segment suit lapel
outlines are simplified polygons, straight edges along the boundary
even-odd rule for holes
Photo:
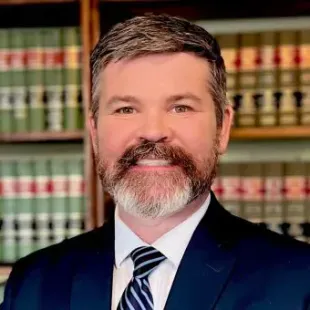
[[[114,232],[110,226],[106,229],[102,229],[101,238],[95,242],[97,242],[102,245],[96,252],[89,253],[82,258],[80,261],[73,280],[73,285],[71,293],[71,305],[70,310],[94,309],[92,310],[101,309],[111,309],[112,286],[113,280],[114,254]],[[114,225],[109,224],[114,227]]]
[[[207,212],[195,231],[191,240],[185,252],[177,273],[168,298],[165,309],[168,310],[187,309],[200,309],[203,305],[203,309],[213,309],[226,283],[233,268],[235,260],[235,256],[230,249],[231,239],[231,232],[225,224],[230,216],[218,203],[212,193],[211,203]]]

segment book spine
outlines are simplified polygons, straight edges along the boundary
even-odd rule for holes
[[[49,162],[48,158],[39,158],[35,160],[34,170],[35,170],[34,176],[36,187],[36,191],[34,211],[35,223],[35,230],[34,234],[35,248],[40,249],[49,245],[49,241],[50,229],[49,225],[50,215],[50,195],[52,188],[52,184],[51,180]]]
[[[65,96],[64,109],[64,123],[65,129],[73,131],[82,128],[83,122],[81,111],[80,103],[81,83],[81,65],[80,56],[81,52],[80,27],[67,27],[63,29],[64,35],[63,34],[64,40],[64,92]]]
[[[18,258],[24,257],[32,252],[34,248],[33,243],[33,231],[32,227],[33,219],[34,192],[33,188],[34,184],[33,173],[33,166],[31,160],[22,159],[17,162],[17,185],[16,208],[16,219],[18,223],[18,240],[17,244],[18,254]]]
[[[283,197],[283,181],[284,183],[283,174],[283,164],[279,162],[268,162],[263,164],[264,182],[264,219],[269,229],[280,234],[282,232],[280,228],[283,221],[282,215]]]
[[[68,204],[68,197],[67,174],[67,169],[66,162],[63,158],[59,158],[55,156],[55,157],[50,158],[51,170],[51,179],[52,185],[50,199],[50,205],[49,209],[51,213],[50,214],[50,243],[60,242],[66,238],[66,221],[67,217],[66,208]]]
[[[259,114],[259,121],[261,126],[275,126],[277,122],[276,113],[276,106],[274,100],[274,94],[276,90],[276,75],[274,58],[276,49],[275,45],[276,43],[276,37],[275,32],[264,32],[259,35],[259,40],[261,63],[259,67],[257,88],[258,88],[259,93],[262,93],[262,100],[260,109]]]
[[[263,167],[261,163],[256,163],[245,163],[241,165],[241,174],[242,178],[241,182],[242,188],[242,196],[241,198],[244,205],[244,217],[250,221],[256,223],[260,224],[264,222],[263,203],[263,191],[264,187],[263,176]]]
[[[15,28],[10,30],[10,37],[11,59],[12,83],[12,95],[14,114],[14,118],[13,120],[16,133],[17,132],[28,132],[27,119],[28,115],[27,114],[28,109],[26,100],[27,94],[25,75],[26,70],[26,58],[24,37],[25,37],[23,29]]]
[[[234,109],[235,113],[233,126],[238,128],[239,120],[239,112],[240,102],[238,102],[236,96],[235,98],[236,92],[236,74],[237,72],[236,63],[238,48],[237,43],[238,45],[238,37],[234,33],[230,35],[220,35],[216,38],[219,44],[221,49],[221,53],[224,60],[226,69],[227,77],[227,99],[232,105]]]
[[[42,30],[44,46],[44,77],[45,95],[47,114],[47,131],[62,131],[63,129],[63,68],[62,29],[60,28],[46,28]]]
[[[2,187],[3,197],[2,201],[3,203],[2,207],[3,221],[3,227],[2,231],[3,235],[3,243],[2,247],[3,251],[2,255],[2,263],[13,263],[17,258],[17,252],[16,241],[17,237],[16,212],[16,162],[12,160],[7,160],[2,162]]]
[[[297,114],[297,107],[295,99],[294,94],[298,85],[298,67],[296,65],[294,57],[297,44],[297,36],[295,31],[283,31],[279,33],[280,40],[279,49],[279,56],[280,60],[279,65],[279,78],[281,97],[281,103],[279,111],[279,126],[298,125]]]
[[[302,96],[301,117],[301,125],[310,125],[310,29],[301,31],[300,35],[301,39],[300,50],[300,80]]]
[[[306,171],[306,167],[305,163],[301,163],[297,162],[291,163],[285,163],[284,178],[284,201],[283,210],[284,214],[283,233],[288,234],[295,238],[299,239],[303,239],[302,223],[304,222],[305,211],[306,191],[306,184],[307,184],[305,172]]]
[[[5,133],[9,133],[13,131],[12,122],[13,108],[11,98],[11,80],[10,59],[9,36],[9,30],[5,29],[0,29],[0,132]]]
[[[43,45],[41,33],[41,28],[32,28],[25,30],[26,34],[25,35],[27,59],[26,76],[27,90],[28,94],[29,108],[29,130],[32,132],[43,132],[45,129],[45,115],[43,97],[43,90],[44,92],[43,83],[44,78],[43,73]]]
[[[240,165],[237,163],[221,163],[219,169],[220,188],[221,194],[221,201],[226,209],[230,212],[238,216],[243,216],[243,205],[241,199],[241,182]]]
[[[239,125],[242,127],[252,127],[256,125],[256,114],[257,110],[255,106],[254,97],[256,89],[256,76],[257,66],[256,62],[258,45],[257,47],[257,35],[253,33],[246,33],[241,35],[241,54],[240,77],[240,87],[242,91],[242,103],[241,107],[239,111]]]
[[[84,222],[86,213],[85,206],[84,178],[83,169],[84,171],[83,159],[79,158],[73,158],[68,160],[67,164],[68,168],[68,196],[69,200],[68,203],[67,215],[68,221],[68,237],[72,237],[77,235],[83,232],[85,227]]]

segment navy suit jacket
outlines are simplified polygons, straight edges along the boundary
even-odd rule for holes
[[[310,310],[310,249],[309,245],[269,231],[230,214],[222,207],[212,193],[210,206],[194,233],[179,267],[168,298],[165,309],[170,310],[192,310],[196,309],[215,310]],[[14,266],[6,288],[4,302],[0,310],[111,310],[112,277],[114,260],[114,218],[110,222],[97,229],[39,251],[19,260]]]

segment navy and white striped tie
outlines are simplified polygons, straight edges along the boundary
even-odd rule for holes
[[[148,276],[157,268],[160,263],[166,259],[164,255],[151,246],[144,246],[136,249],[130,255],[132,260],[134,264],[134,269],[133,276],[130,282],[124,291],[120,301],[118,305],[117,310],[150,310],[154,308],[153,299],[148,279]]]

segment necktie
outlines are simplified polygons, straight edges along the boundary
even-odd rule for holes
[[[154,308],[152,295],[149,283],[148,278],[152,271],[154,271],[162,261],[166,259],[164,255],[151,246],[144,246],[136,249],[130,255],[132,260],[134,264],[134,269],[133,276],[130,282],[124,291],[118,306],[117,310],[150,310]]]

